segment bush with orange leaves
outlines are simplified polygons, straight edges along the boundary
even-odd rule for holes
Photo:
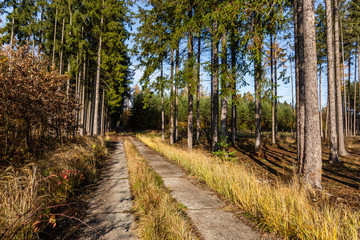
[[[76,119],[74,113],[78,110],[79,106],[72,94],[66,92],[64,86],[68,76],[59,74],[51,68],[45,56],[31,52],[29,46],[18,47],[16,50],[0,50],[0,146],[2,159],[14,156],[23,156],[29,153],[36,154],[43,149],[44,143],[48,143],[55,139],[58,139],[75,131],[76,127]]]

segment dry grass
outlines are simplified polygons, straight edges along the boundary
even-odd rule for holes
[[[140,156],[132,143],[127,140],[126,139],[124,145],[128,163],[129,177],[133,196],[135,197],[134,202],[134,210],[137,221],[136,232],[140,237],[142,239],[197,239],[197,237],[192,229],[188,219],[184,213],[183,208],[181,205],[171,198],[169,193],[163,185],[161,177],[147,165],[144,159]]]
[[[179,164],[226,198],[233,202],[248,214],[257,223],[259,227],[279,234],[286,239],[342,239],[346,240],[350,239],[355,240],[359,239],[359,235],[360,213],[353,211],[342,205],[336,206],[330,206],[325,197],[323,197],[323,202],[314,204],[312,199],[306,190],[300,188],[298,184],[289,185],[277,184],[273,185],[260,181],[246,168],[237,164],[230,162],[222,161],[202,151],[189,151],[177,148],[164,143],[158,138],[152,138],[142,135],[138,135],[139,139],[160,153]]]
[[[78,139],[76,143],[62,146],[54,152],[48,153],[42,160],[31,160],[26,165],[20,166],[10,166],[6,168],[0,169],[0,239],[30,239],[35,234],[48,224],[56,225],[56,219],[51,214],[52,210],[56,210],[56,205],[66,203],[66,199],[83,183],[93,181],[96,177],[97,159],[107,153],[102,138],[85,138]]]

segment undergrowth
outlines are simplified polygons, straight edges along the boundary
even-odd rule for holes
[[[185,214],[181,205],[171,198],[170,194],[163,185],[161,177],[152,169],[147,165],[144,159],[140,156],[132,143],[127,140],[126,139],[124,145],[128,163],[129,177],[133,196],[135,198],[133,202],[134,206],[134,212],[136,219],[136,227],[135,232],[139,235],[141,239],[197,239]]]
[[[222,161],[218,158],[204,152],[196,150],[190,151],[184,150],[164,143],[158,138],[152,138],[142,135],[138,135],[138,138],[152,148],[180,165],[201,180],[205,182],[212,188],[226,198],[233,202],[255,221],[258,227],[281,235],[286,239],[341,239],[346,240],[350,239],[355,240],[359,239],[359,233],[360,215],[359,211],[352,210],[343,205],[333,206],[323,197],[322,202],[315,204],[308,190],[304,189],[297,184],[287,185],[279,183],[275,184],[271,184],[260,181],[247,169],[243,166],[229,161]]]
[[[0,239],[30,239],[37,235],[40,231],[50,224],[52,227],[56,227],[56,220],[58,215],[53,213],[60,207],[66,205],[66,200],[71,196],[76,193],[80,186],[86,183],[93,182],[97,177],[97,164],[100,157],[106,155],[106,149],[102,138],[94,138],[84,137],[77,139],[75,143],[61,145],[57,150],[48,153],[41,159],[32,159],[23,164],[11,165],[0,168]]]

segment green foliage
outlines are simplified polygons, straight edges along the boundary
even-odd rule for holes
[[[220,137],[220,140],[218,144],[219,148],[219,150],[212,152],[213,154],[219,158],[224,161],[230,161],[234,162],[237,160],[236,153],[235,151],[231,152],[228,151],[228,149],[231,145],[232,144],[228,142],[228,137],[227,137],[224,139]]]

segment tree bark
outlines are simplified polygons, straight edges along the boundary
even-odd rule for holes
[[[341,91],[341,82],[340,59],[340,54],[339,31],[339,17],[338,4],[337,0],[334,0],[334,6],[335,20],[334,24],[335,24],[334,28],[335,50],[335,57],[336,65],[335,72],[336,90],[336,94],[337,116],[337,123],[338,143],[339,147],[338,145],[339,154],[342,155],[348,155],[345,148],[344,130],[343,117],[343,109]],[[345,92],[345,87],[344,89],[344,94]],[[346,110],[346,106],[345,104],[345,108]],[[345,99],[344,102],[346,102]],[[344,75],[344,70],[343,73]]]
[[[278,79],[277,78],[277,62],[278,54],[277,56],[278,50],[279,49],[275,49],[274,58],[274,81],[275,97],[274,101],[275,117],[275,139],[276,139],[278,131],[278,104],[277,83]],[[275,34],[274,41],[275,39],[274,43],[276,44],[276,36]]]
[[[333,37],[332,14],[331,0],[325,0],[326,9],[327,43],[327,59],[328,65],[327,63],[328,81],[328,94],[329,104],[328,102],[329,110],[329,119],[330,127],[329,125],[330,133],[329,143],[330,147],[330,156],[329,160],[331,164],[339,161],[338,152],[337,134],[336,127],[336,105],[335,100],[336,102],[335,89],[335,74],[334,69],[335,71],[334,51],[333,47],[334,43]]]
[[[236,109],[236,100],[237,102],[236,95],[236,48],[235,35],[234,30],[232,30],[231,37],[231,67],[232,71],[231,73],[232,77],[231,78],[232,84],[231,89],[232,87],[232,101],[231,124],[231,141],[233,146],[235,146],[236,140],[236,116],[237,118]]]
[[[172,47],[171,52],[171,64],[170,83],[170,124],[169,122],[170,127],[169,132],[170,130],[170,145],[173,145],[174,141],[174,83],[173,85],[174,77],[174,50]]]
[[[213,125],[212,132],[212,142],[211,147],[213,152],[218,150],[218,135],[219,107],[219,103],[218,82],[218,73],[219,69],[218,64],[218,46],[219,42],[216,38],[216,34],[218,30],[218,27],[217,22],[214,22],[213,27],[213,57],[212,55],[213,61],[213,67],[212,65],[213,73],[213,83],[212,104],[212,127]]]
[[[105,112],[105,88],[103,88],[102,95],[101,109],[100,126],[100,130],[101,136],[104,136],[105,132],[105,123],[104,119],[105,120],[104,116]]]
[[[309,184],[312,187],[321,189],[322,161],[321,137],[320,135],[318,111],[318,103],[317,74],[317,59],[316,48],[315,25],[315,17],[314,4],[312,0],[303,0],[303,5],[304,21],[303,25],[304,35],[304,58],[305,106],[305,138],[304,167],[303,178],[305,183]]]
[[[199,143],[200,143],[200,133],[201,129],[200,116],[200,67],[201,61],[200,63],[201,51],[201,38],[199,35],[198,40],[198,53],[197,58],[198,56],[197,63],[198,61],[197,70],[197,79],[196,96],[197,114],[197,121],[196,126],[197,124],[196,133],[196,142]]]
[[[295,3],[294,25],[295,35],[295,54],[296,76],[296,99],[297,135],[297,148],[298,168],[298,172],[301,173],[303,172],[304,162],[304,137],[305,115],[305,111],[304,98],[305,94],[304,83],[304,53],[303,51],[304,47],[303,12],[303,0],[297,0]]]
[[[274,50],[273,35],[271,31],[270,34],[270,60],[271,78],[271,128],[272,144],[276,144],[275,129],[275,115],[274,96],[274,60]]]
[[[188,149],[191,150],[193,146],[193,85],[195,81],[194,80],[194,68],[193,61],[194,63],[193,54],[193,34],[190,29],[188,33],[188,71],[192,72],[192,74],[190,74],[188,85],[188,120],[187,133],[187,137]],[[192,18],[192,9],[190,6],[189,13],[189,18]]]
[[[93,126],[93,130],[92,132],[94,136],[98,135],[99,131],[99,125],[98,127],[99,119],[99,93],[100,83],[101,61],[101,57],[102,41],[102,37],[100,32],[98,49],[97,58],[97,67],[95,85],[95,94],[94,99],[95,99],[94,103]],[[101,18],[101,28],[103,24],[103,15]]]
[[[52,55],[52,66],[54,66],[55,62],[55,57],[56,41],[56,37],[57,25],[57,21],[58,7],[56,7],[55,21],[54,30],[53,48]]]
[[[323,137],[323,128],[322,113],[322,109],[321,92],[321,87],[322,75],[322,71],[321,62],[320,60],[320,64],[319,79],[319,113],[320,125],[321,137]],[[330,66],[334,66],[336,65],[332,65]],[[335,75],[334,76],[335,78]],[[335,91],[335,88],[334,89]],[[336,118],[335,119],[336,121]]]
[[[226,31],[222,34],[221,43],[221,112],[220,116],[221,122],[220,124],[221,128],[221,140],[225,142],[227,141],[227,137],[228,133],[227,126],[228,104],[228,83],[227,78],[228,80],[227,73],[227,35]]]
[[[62,29],[61,44],[60,56],[59,67],[60,75],[64,74],[63,73],[63,52],[64,36],[65,20],[65,16],[63,19],[62,25]]]
[[[356,72],[357,65],[357,61],[356,61],[357,56],[355,53],[355,62],[354,79],[354,92],[353,109],[353,136],[356,136],[356,106],[357,102],[356,104],[357,98],[357,80],[356,82],[357,76],[356,77],[357,70]]]
[[[254,23],[255,31],[253,52],[254,64],[254,69],[255,97],[255,153],[259,155],[261,154],[261,149],[262,145],[261,140],[261,94],[262,88],[261,90],[262,72],[262,37],[260,33],[261,23],[260,16],[256,15]]]
[[[175,69],[175,100],[174,119],[174,140],[175,142],[178,141],[178,87],[179,83],[178,78],[179,78],[178,74],[179,70],[180,58],[179,45],[180,39],[177,43],[176,51],[176,55],[175,64],[176,64]]]
[[[164,87],[163,70],[163,59],[161,62],[161,80],[161,122],[162,120],[161,129],[161,134],[163,142],[165,139],[165,121],[164,104]]]
[[[347,121],[346,125],[347,131],[347,136],[351,135],[351,110],[350,112],[351,106],[350,100],[351,94],[350,84],[351,82],[351,52],[349,52],[349,57],[348,74],[348,86],[347,103]]]

